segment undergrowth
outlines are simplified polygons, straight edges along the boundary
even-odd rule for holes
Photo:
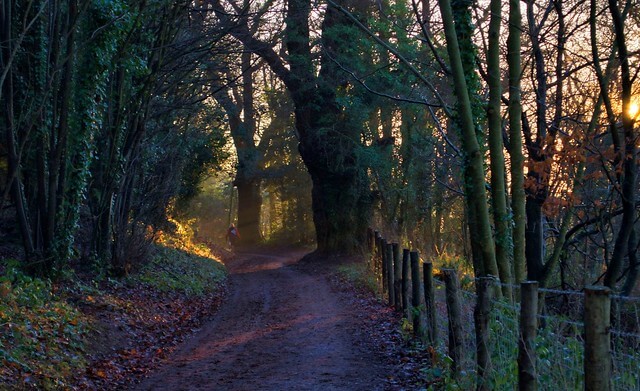
[[[84,369],[86,363],[84,358],[85,346],[83,339],[89,330],[87,319],[78,309],[69,304],[57,293],[50,281],[30,277],[20,272],[15,261],[6,266],[6,274],[0,277],[0,358],[2,362],[0,369],[0,387],[30,386],[40,389],[61,389],[65,384],[64,380],[75,371]]]
[[[352,264],[340,265],[338,268],[338,274],[353,284],[356,288],[363,289],[374,293],[378,290],[376,280],[373,274],[369,270],[365,263],[350,263]]]
[[[538,380],[538,388],[542,390],[578,390],[584,388],[584,347],[582,337],[582,328],[559,316],[547,316],[545,326],[539,328],[535,343],[537,359],[536,365]],[[518,311],[500,302],[495,302],[491,314],[489,325],[490,370],[487,387],[492,390],[513,390],[518,384],[518,344],[519,334]],[[422,369],[426,379],[441,378],[432,384],[427,390],[465,390],[475,388],[476,379],[475,360],[475,339],[472,323],[464,325],[465,343],[466,347],[460,374],[456,377],[451,372],[451,360],[447,355],[446,341],[447,335],[440,335],[440,340],[435,350],[439,359],[433,360],[436,365]],[[613,366],[613,376],[612,381],[617,390],[638,390],[640,386],[640,376],[637,370],[640,365],[640,353],[635,350],[633,346],[616,346],[614,341],[612,350]]]
[[[161,291],[177,291],[191,295],[200,295],[214,291],[226,277],[226,270],[222,264],[210,258],[169,247],[159,246],[152,261],[145,266],[138,274],[130,277],[130,282],[138,281]]]
[[[176,226],[173,234],[159,233],[157,241],[156,250],[152,260],[135,275],[131,277],[134,281],[139,281],[162,291],[177,291],[191,295],[200,295],[214,291],[226,277],[226,270],[222,263],[215,257],[208,246],[194,241],[194,233],[189,223],[182,223],[176,220],[170,220]]]
[[[70,379],[87,370],[88,360],[92,352],[88,351],[90,336],[94,331],[91,318],[82,313],[79,306],[83,303],[109,302],[108,294],[101,289],[114,285],[144,286],[151,291],[174,291],[192,296],[198,296],[216,291],[226,278],[225,268],[211,253],[207,247],[194,242],[192,232],[179,229],[174,235],[164,234],[155,246],[154,257],[143,268],[121,280],[112,280],[101,277],[99,281],[82,281],[71,271],[65,272],[66,280],[54,284],[50,280],[31,277],[21,271],[19,261],[5,261],[1,268],[0,285],[0,390],[39,389],[44,390],[72,389]]]

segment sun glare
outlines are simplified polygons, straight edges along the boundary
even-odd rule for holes
[[[640,111],[640,106],[638,103],[634,102],[631,102],[629,106],[627,111],[630,118],[635,119],[638,115]]]

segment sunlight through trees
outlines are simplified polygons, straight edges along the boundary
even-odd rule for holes
[[[551,0],[545,3],[386,0],[372,3],[350,0],[315,2],[304,0],[270,1],[200,0],[194,2],[74,1],[64,4],[36,0],[23,3],[2,2],[1,149],[0,161],[3,232],[33,272],[48,274],[78,257],[124,274],[136,259],[144,259],[144,243],[153,239],[155,229],[168,228],[167,212],[193,221],[202,240],[220,242],[229,223],[238,224],[245,246],[268,242],[317,243],[317,254],[358,254],[363,250],[366,228],[372,223],[429,257],[462,257],[479,275],[492,274],[509,283],[533,278],[545,286],[580,287],[597,281],[631,294],[637,282],[636,240],[637,200],[638,34],[640,30],[633,1]]]

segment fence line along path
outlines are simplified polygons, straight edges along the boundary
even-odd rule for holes
[[[505,284],[492,277],[472,278],[465,290],[460,287],[460,277],[455,269],[436,270],[431,260],[421,260],[418,251],[396,247],[396,242],[385,239],[380,232],[370,229],[368,234],[370,254],[367,265],[378,283],[378,290],[399,313],[409,320],[416,340],[432,348],[437,355],[449,358],[438,363],[448,362],[449,375],[464,389],[493,390],[512,390],[517,385],[519,390],[549,389],[554,390],[640,390],[640,298],[612,295],[607,288],[596,286],[587,287],[582,291],[568,291],[553,289],[540,289],[536,281],[526,281],[519,285]],[[519,302],[512,304],[509,300],[497,298],[491,292],[505,286],[519,293]]]

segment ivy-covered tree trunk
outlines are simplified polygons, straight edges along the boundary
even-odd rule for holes
[[[474,133],[480,150],[482,151],[484,136],[481,132],[482,127],[481,122],[485,114],[483,110],[483,104],[479,94],[481,87],[477,71],[476,60],[477,48],[472,39],[474,33],[471,12],[472,1],[466,0],[452,0],[450,4],[457,42],[459,49],[461,65],[465,80],[470,107]],[[473,188],[473,170],[470,156],[466,152],[467,148],[464,133],[465,126],[463,116],[462,100],[458,97],[457,112],[451,123],[462,133],[461,137],[462,150],[465,151],[462,157],[466,218],[468,224],[471,255],[476,275],[484,275],[488,273],[484,263],[484,257],[481,246],[482,241],[479,226],[480,222],[479,217],[481,213],[477,209],[472,198],[475,192]],[[497,273],[489,273],[497,277]]]
[[[482,257],[482,274],[495,276],[499,275],[496,259],[486,195],[483,162],[483,156],[477,138],[473,110],[469,94],[469,89],[463,65],[463,61],[456,31],[452,9],[452,5],[449,0],[439,0],[439,5],[442,15],[448,51],[454,82],[454,91],[458,101],[458,114],[460,118],[463,151],[468,162],[467,172],[469,176],[465,191],[469,204],[474,213],[470,221],[470,228],[477,231],[477,236],[472,235],[472,240],[477,247]]]
[[[314,88],[314,98],[310,99],[305,92],[306,86],[292,96],[296,106],[296,127],[300,135],[299,151],[312,180],[312,202],[313,216],[316,232],[317,250],[318,254],[343,253],[355,253],[363,242],[370,213],[369,182],[366,173],[359,165],[357,154],[359,145],[359,134],[357,130],[342,122],[334,91],[318,80],[318,87]],[[327,81],[335,70],[325,66],[320,73],[320,77]],[[310,52],[306,60],[311,61]]]
[[[222,22],[234,27],[230,29],[235,38],[242,42],[247,49],[262,57],[276,75],[285,83],[294,104],[296,130],[300,140],[299,151],[312,180],[312,205],[317,242],[317,254],[354,253],[364,241],[370,213],[370,191],[366,170],[358,161],[358,151],[361,146],[359,128],[347,120],[340,108],[336,94],[343,79],[343,73],[335,67],[334,58],[348,42],[330,37],[348,24],[331,6],[327,7],[322,25],[322,53],[333,52],[329,55],[320,55],[320,71],[314,63],[318,55],[311,52],[310,22],[311,2],[307,0],[290,0],[288,4],[284,35],[287,63],[272,49],[271,45],[261,41],[252,34],[243,22],[238,23],[230,18],[219,0],[212,0],[216,14]]]
[[[524,180],[524,158],[523,154],[521,117],[522,113],[521,92],[521,33],[522,18],[519,0],[509,0],[509,13],[508,52],[507,58],[509,77],[509,104],[508,108],[509,118],[509,133],[510,139],[509,152],[511,159],[511,206],[513,213],[513,257],[515,282],[519,283],[525,280],[525,228],[526,218]]]
[[[91,170],[93,179],[91,183],[88,202],[92,214],[91,255],[103,265],[111,259],[113,200],[120,171],[121,161],[120,151],[124,132],[125,108],[124,101],[127,97],[125,91],[125,67],[119,63],[108,77],[105,98],[105,120],[95,136],[101,141],[96,144],[96,158],[91,164]]]
[[[18,139],[16,125],[14,118],[14,104],[13,71],[11,66],[14,52],[12,31],[13,7],[13,1],[2,1],[2,8],[0,30],[0,68],[3,74],[0,85],[1,107],[2,115],[1,120],[4,127],[5,143],[7,151],[8,174],[7,191],[15,205],[17,221],[23,244],[27,257],[31,257],[35,251],[32,231],[28,218],[22,179],[20,173],[20,163]],[[3,195],[0,205],[5,200]]]
[[[3,52],[3,62],[9,59],[13,60],[13,64],[8,64],[6,86],[4,99],[7,103],[6,135],[9,152],[9,171],[13,188],[12,199],[16,209],[18,221],[23,237],[28,263],[32,272],[43,274],[51,272],[55,262],[60,263],[67,260],[70,254],[74,230],[66,230],[62,220],[75,205],[71,205],[65,200],[68,139],[72,126],[70,116],[74,109],[75,46],[78,14],[77,2],[73,0],[62,6],[55,4],[43,6],[39,10],[15,8],[18,13],[24,13],[9,21],[7,34],[11,35],[11,22],[18,20],[33,20],[35,33],[23,42],[24,50],[17,54],[12,52],[10,43],[6,45],[7,51]],[[11,13],[11,6],[3,7],[5,11]],[[47,14],[47,18],[37,16],[41,12]],[[14,82],[19,82],[20,88],[14,88]],[[28,58],[24,53],[33,53]]]
[[[507,210],[507,197],[505,176],[505,162],[503,150],[501,108],[501,84],[500,49],[501,0],[491,0],[490,6],[491,14],[489,33],[489,50],[487,58],[487,70],[489,89],[489,99],[487,113],[489,136],[491,179],[491,194],[492,208],[495,231],[495,251],[500,280],[506,284],[502,286],[503,295],[511,301],[511,290],[510,285],[512,281],[511,265],[509,261],[509,252],[511,241],[509,226],[509,218]]]
[[[296,108],[296,123],[300,138],[300,153],[312,179],[312,205],[317,241],[317,252],[321,254],[356,253],[364,242],[371,209],[369,179],[358,158],[358,151],[360,147],[360,129],[344,115],[337,100],[337,90],[344,82],[345,75],[336,65],[334,60],[346,43],[340,39],[340,30],[350,23],[332,5],[327,8],[322,27],[322,39],[323,53],[318,77],[314,77],[312,65],[313,56],[310,50],[308,19],[311,3],[307,0],[290,0],[287,22],[291,25],[287,41],[292,71],[299,71],[298,75],[311,82],[292,95]],[[314,99],[310,99],[306,89],[314,86]],[[301,38],[306,42],[301,45]]]
[[[343,141],[339,140],[349,137],[345,132],[336,132],[320,128],[307,130],[308,133],[321,133],[325,139],[321,141],[317,138],[309,135],[300,142],[300,153],[312,179],[312,204],[314,223],[316,230],[317,249],[320,254],[337,253],[352,253],[358,251],[359,245],[363,242],[370,213],[370,201],[363,195],[368,186],[368,177],[357,166],[355,140]]]
[[[70,247],[60,245],[66,242],[65,237],[75,232],[65,232],[60,218],[66,214],[66,208],[72,207],[63,203],[65,188],[65,171],[68,158],[68,140],[71,126],[69,121],[72,107],[72,89],[75,61],[75,44],[76,28],[74,24],[78,16],[76,0],[68,2],[69,7],[62,33],[66,38],[64,42],[65,48],[61,53],[57,53],[57,56],[64,56],[62,76],[60,83],[59,100],[53,104],[54,108],[59,107],[58,122],[57,129],[52,131],[51,140],[56,138],[57,142],[50,141],[50,147],[48,164],[49,172],[47,197],[48,203],[46,210],[46,225],[44,229],[44,241],[45,269],[50,270],[54,265],[54,260],[66,260],[69,255]]]

